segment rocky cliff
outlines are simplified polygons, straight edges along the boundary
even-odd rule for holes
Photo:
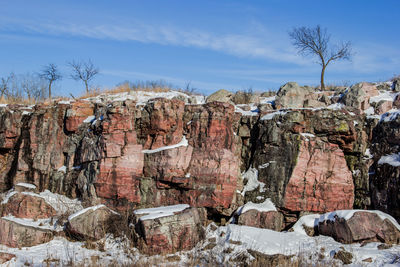
[[[170,94],[160,97],[150,95],[145,100],[128,95],[118,96],[104,96],[74,101],[61,101],[33,106],[7,105],[0,106],[0,190],[5,193],[19,183],[35,184],[39,192],[46,190],[82,200],[85,206],[104,204],[110,208],[129,215],[132,210],[185,203],[198,208],[204,208],[209,220],[225,223],[245,202],[262,203],[268,199],[272,201],[281,217],[283,229],[288,229],[305,213],[322,213],[345,209],[378,209],[390,214],[399,220],[400,123],[397,110],[393,109],[397,95],[389,86],[379,91],[379,85],[361,83],[342,91],[317,92],[290,82],[281,88],[276,97],[261,97],[257,103],[234,105],[232,95],[224,95],[207,103],[193,104],[197,100],[180,93]]]

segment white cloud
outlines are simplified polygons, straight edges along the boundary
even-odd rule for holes
[[[90,25],[86,24],[37,22],[27,21],[14,21],[10,22],[15,28],[31,32],[52,35],[69,35],[100,39],[108,39],[122,41],[135,41],[145,43],[151,43],[207,49],[242,57],[248,57],[266,59],[281,62],[286,62],[298,64],[305,64],[307,61],[296,55],[288,40],[287,43],[279,43],[274,35],[265,36],[265,31],[261,37],[254,34],[250,35],[232,33],[220,35],[198,30],[185,30],[173,26],[136,24],[122,25],[117,23],[105,25]],[[11,24],[8,22],[8,29]]]

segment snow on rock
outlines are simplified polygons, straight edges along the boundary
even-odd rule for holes
[[[105,205],[101,204],[99,205],[93,206],[83,209],[72,214],[68,217],[69,222],[70,221],[74,218],[83,214],[89,211],[94,211],[100,208],[106,207]]]
[[[312,214],[308,215],[305,215],[300,218],[293,226],[292,228],[294,232],[302,234],[307,235],[306,230],[305,232],[304,226],[308,227],[309,228],[313,228],[318,225],[320,214]]]
[[[250,168],[244,173],[242,173],[242,178],[247,181],[246,185],[245,185],[243,190],[241,194],[244,196],[246,192],[255,190],[255,189],[259,187],[261,193],[265,191],[265,183],[261,182],[258,181],[258,170],[255,168]]]
[[[289,112],[285,111],[280,110],[278,111],[264,115],[265,116],[261,117],[261,120],[269,120],[273,119],[276,115],[282,116],[288,113]]]
[[[61,237],[56,237],[48,243],[46,243],[30,247],[16,248],[11,248],[1,245],[0,246],[0,251],[17,255],[4,265],[6,266],[68,266],[72,265],[83,266],[128,266],[133,263],[133,261],[131,253],[126,253],[129,244],[126,240],[119,238],[107,237],[104,241],[104,250],[100,251],[95,249],[89,249],[84,247],[84,242],[73,242]]]
[[[145,215],[140,217],[140,220],[144,221],[145,220],[150,220],[162,217],[170,216],[174,215],[174,213],[180,212],[190,207],[188,204],[177,204],[179,205],[163,206],[154,208],[140,209],[134,211],[135,216],[136,215]]]
[[[397,119],[397,118],[400,113],[400,111],[399,111],[395,109],[391,109],[393,110],[390,110],[386,113],[380,116],[380,122],[389,122]]]
[[[302,244],[312,242],[312,238],[293,232],[286,232],[288,233],[274,231],[272,230],[231,224],[226,227],[227,242],[231,242],[233,241],[240,242],[245,248],[257,251],[269,255],[279,254],[288,255],[292,255],[297,253]]]
[[[93,115],[89,116],[82,122],[85,123],[90,123],[94,121],[95,120],[95,116]]]
[[[242,109],[242,106],[248,106],[246,105],[236,105],[235,108],[235,112],[241,113],[243,117],[244,116],[257,116],[259,114],[259,110],[258,110],[257,106],[251,105],[250,107],[249,105],[250,109],[251,110],[247,111]]]
[[[27,183],[20,183],[16,184],[16,186],[23,187],[29,189],[33,189],[33,190],[37,188],[36,185]]]
[[[54,222],[51,218],[43,219],[18,218],[10,215],[1,218],[11,221],[15,222],[22,225],[47,230],[51,230],[59,232],[63,231],[63,226],[58,224],[57,223],[55,219]]]
[[[67,167],[65,166],[60,167],[57,171],[60,172],[66,173],[67,169]]]
[[[260,104],[274,104],[276,97],[277,96],[273,96],[269,97],[260,97]]]
[[[370,99],[370,103],[379,102],[383,100],[384,101],[394,101],[395,98],[397,94],[396,92],[385,91],[382,93],[383,92],[379,92],[379,95],[371,97]]]
[[[334,103],[336,104],[332,104],[326,107],[326,109],[336,110],[340,110],[346,107],[345,106],[345,105],[341,103]]]
[[[11,197],[19,192],[15,191],[8,191],[5,195],[1,203],[2,204],[7,204],[10,198]]]
[[[80,201],[77,199],[71,199],[63,195],[58,194],[50,192],[49,190],[45,190],[39,194],[35,194],[45,199],[45,201],[49,204],[60,214],[68,213],[72,213],[82,209],[83,208]]]
[[[383,156],[379,159],[378,164],[388,164],[395,167],[399,167],[400,165],[400,153],[394,153],[389,155]]]
[[[353,217],[353,215],[357,212],[361,212],[374,213],[379,216],[379,217],[382,221],[386,219],[388,219],[400,232],[400,226],[395,219],[391,216],[390,215],[378,210],[360,210],[354,209],[356,210],[339,210],[322,214],[319,218],[318,222],[321,223],[325,221],[335,221],[337,217],[338,218],[342,218],[346,220],[348,220]]]
[[[246,212],[247,211],[252,210],[256,210],[260,212],[277,211],[276,207],[275,206],[272,201],[268,198],[262,203],[258,203],[248,202],[243,206],[239,207],[237,213],[239,215]]]
[[[142,150],[143,153],[154,153],[159,152],[165,150],[176,148],[183,146],[188,146],[188,142],[185,136],[183,136],[181,141],[179,143],[172,145],[166,146],[151,150]]]
[[[316,136],[314,134],[308,133],[300,133],[300,135],[304,137],[306,141],[309,141],[309,138],[313,138]]]

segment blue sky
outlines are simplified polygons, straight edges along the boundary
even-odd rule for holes
[[[111,87],[123,81],[152,80],[162,79],[177,86],[183,86],[188,82],[206,94],[222,88],[233,90],[252,88],[258,90],[278,89],[280,85],[290,81],[314,85],[319,83],[320,67],[314,58],[305,58],[297,55],[287,34],[294,27],[320,25],[327,28],[332,37],[332,43],[351,40],[355,54],[351,62],[337,62],[327,67],[326,82],[340,84],[361,81],[383,81],[400,72],[400,36],[398,32],[400,24],[396,14],[400,7],[400,1],[357,0],[313,1],[309,0],[297,1],[274,0],[246,1],[206,0],[198,1],[170,0],[124,1],[88,0],[84,1],[0,0],[0,77],[14,73],[38,72],[45,65],[51,63],[58,64],[65,78],[57,84],[56,94],[63,95],[70,93],[78,96],[84,89],[83,84],[69,79],[68,61],[91,59],[100,69],[100,73],[91,84],[96,86]]]

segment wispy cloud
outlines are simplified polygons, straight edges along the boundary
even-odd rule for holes
[[[101,24],[91,25],[85,24],[19,21],[8,22],[6,24],[8,29],[12,28],[28,32],[50,35],[65,35],[101,39],[107,39],[121,41],[135,41],[145,43],[154,43],[164,45],[170,45],[188,47],[192,47],[216,51],[240,57],[247,57],[265,59],[280,62],[286,62],[298,64],[305,64],[307,61],[296,55],[289,43],[285,44],[278,43],[275,36],[272,34],[262,37],[254,35],[235,33],[219,34],[193,29],[188,30],[172,26],[141,24],[139,23],[124,25],[118,23],[112,24]],[[4,20],[0,22],[0,27],[5,25]]]

